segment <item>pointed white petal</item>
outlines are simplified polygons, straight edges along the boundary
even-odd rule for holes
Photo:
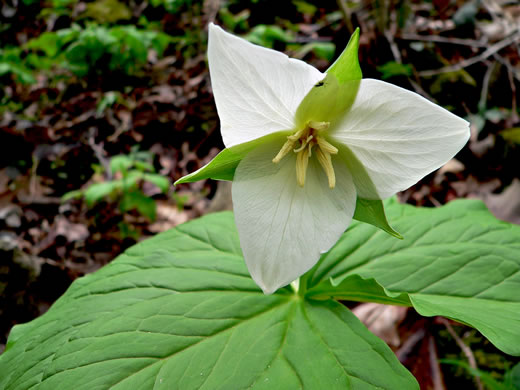
[[[325,77],[321,72],[299,60],[288,58],[285,54],[258,46],[227,33],[214,24],[209,24],[208,58],[212,87],[221,124],[221,131],[224,143],[228,147],[255,139],[274,132],[293,129],[296,110],[305,96],[316,83]]]
[[[299,187],[296,181],[295,154],[291,153],[278,164],[270,162],[281,146],[270,143],[253,151],[241,161],[236,171],[232,187],[232,193],[235,218],[246,263],[252,277],[265,293],[271,293],[293,281],[317,263],[322,252],[328,251],[350,224],[355,209],[356,193],[351,176],[344,164],[338,164],[333,155],[333,160],[336,176],[336,188],[329,189],[327,177],[314,155],[310,158],[304,187]]]
[[[383,199],[407,188],[451,159],[466,143],[469,137],[469,123],[416,94],[385,82],[365,78],[361,83],[356,99],[348,114],[335,124],[330,133],[332,139],[348,147],[355,157],[343,155],[352,173],[359,196],[368,199]],[[360,164],[365,168],[360,170]]]

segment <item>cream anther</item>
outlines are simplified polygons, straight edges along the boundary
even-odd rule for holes
[[[319,133],[329,128],[330,122],[323,122],[309,121],[304,128],[287,137],[287,140],[273,160],[273,163],[278,163],[292,150],[297,154],[296,159],[296,176],[298,185],[304,186],[309,159],[312,155],[312,149],[316,145],[316,156],[319,162],[327,176],[329,186],[332,190],[335,186],[335,176],[334,169],[332,164],[331,155],[338,153],[338,149],[323,138]],[[299,147],[294,148],[296,141],[300,143]]]

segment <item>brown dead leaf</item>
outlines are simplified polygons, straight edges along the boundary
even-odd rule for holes
[[[483,199],[490,211],[498,218],[502,220],[517,224],[520,224],[520,179],[515,178],[511,184],[500,194],[486,194]]]
[[[55,235],[65,237],[68,243],[69,242],[83,241],[88,238],[89,234],[87,227],[83,224],[70,222],[65,216],[57,215],[54,222]]]
[[[404,307],[385,305],[374,303],[363,303],[354,308],[352,312],[367,326],[369,330],[382,339],[388,344],[395,347],[399,346],[401,342],[398,331],[398,324],[405,318],[408,308]]]
[[[165,231],[189,220],[191,216],[184,210],[179,210],[176,206],[166,202],[161,202],[157,201],[157,216],[156,221],[148,227],[148,230],[154,233]]]

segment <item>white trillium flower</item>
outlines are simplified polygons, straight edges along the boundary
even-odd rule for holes
[[[322,254],[331,248],[351,223],[358,198],[380,200],[406,189],[450,160],[465,144],[469,137],[469,123],[414,93],[382,81],[365,79],[338,87],[336,79],[299,60],[288,58],[285,54],[257,46],[223,31],[220,27],[210,24],[208,55],[211,81],[221,125],[222,138],[231,161],[215,159],[217,165],[234,164],[232,194],[235,219],[246,264],[252,277],[265,293],[271,293],[295,280],[316,264]],[[319,94],[323,86],[335,91],[333,100]],[[194,177],[230,178],[218,174],[195,172]],[[198,171],[212,169],[210,165]]]

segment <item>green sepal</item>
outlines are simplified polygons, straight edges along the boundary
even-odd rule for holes
[[[381,200],[371,200],[358,197],[357,200],[355,212],[353,218],[359,221],[370,224],[376,227],[399,239],[403,239],[403,236],[392,228],[389,224],[385,213],[383,201]]]
[[[359,43],[359,35],[360,31],[358,27],[351,37],[346,47],[338,59],[330,66],[326,72],[327,74],[331,74],[335,76],[339,83],[341,85],[348,81],[357,80],[361,80],[362,76],[362,72],[360,67],[358,55]]]
[[[328,282],[321,283],[310,290],[307,290],[305,295],[307,299],[322,300],[330,299],[363,302],[374,302],[382,304],[386,304],[402,306],[413,306],[407,293],[394,292],[390,291],[373,278],[366,278],[353,274],[345,278],[337,279],[330,277]]]
[[[298,107],[295,118],[298,129],[304,126],[310,121],[334,123],[340,117],[346,114],[353,103],[356,97],[362,75],[358,57],[359,37],[359,29],[356,29],[343,52],[340,56],[327,71],[325,78],[317,83],[308,93]]]
[[[280,138],[280,148],[285,141],[284,137],[290,135],[292,131],[283,131],[281,132],[273,133],[257,139],[230,147],[223,150],[211,161],[203,167],[194,172],[187,175],[176,181],[173,185],[195,182],[201,180],[208,179],[232,181],[237,167],[241,160],[251,151],[262,144]],[[273,158],[275,157],[277,151],[274,151]]]
[[[298,107],[295,116],[296,127],[301,128],[305,127],[309,121],[333,123],[348,112],[354,101],[358,91],[360,82],[359,80],[351,80],[340,83],[335,74],[326,74],[325,78],[316,84],[307,94]]]

